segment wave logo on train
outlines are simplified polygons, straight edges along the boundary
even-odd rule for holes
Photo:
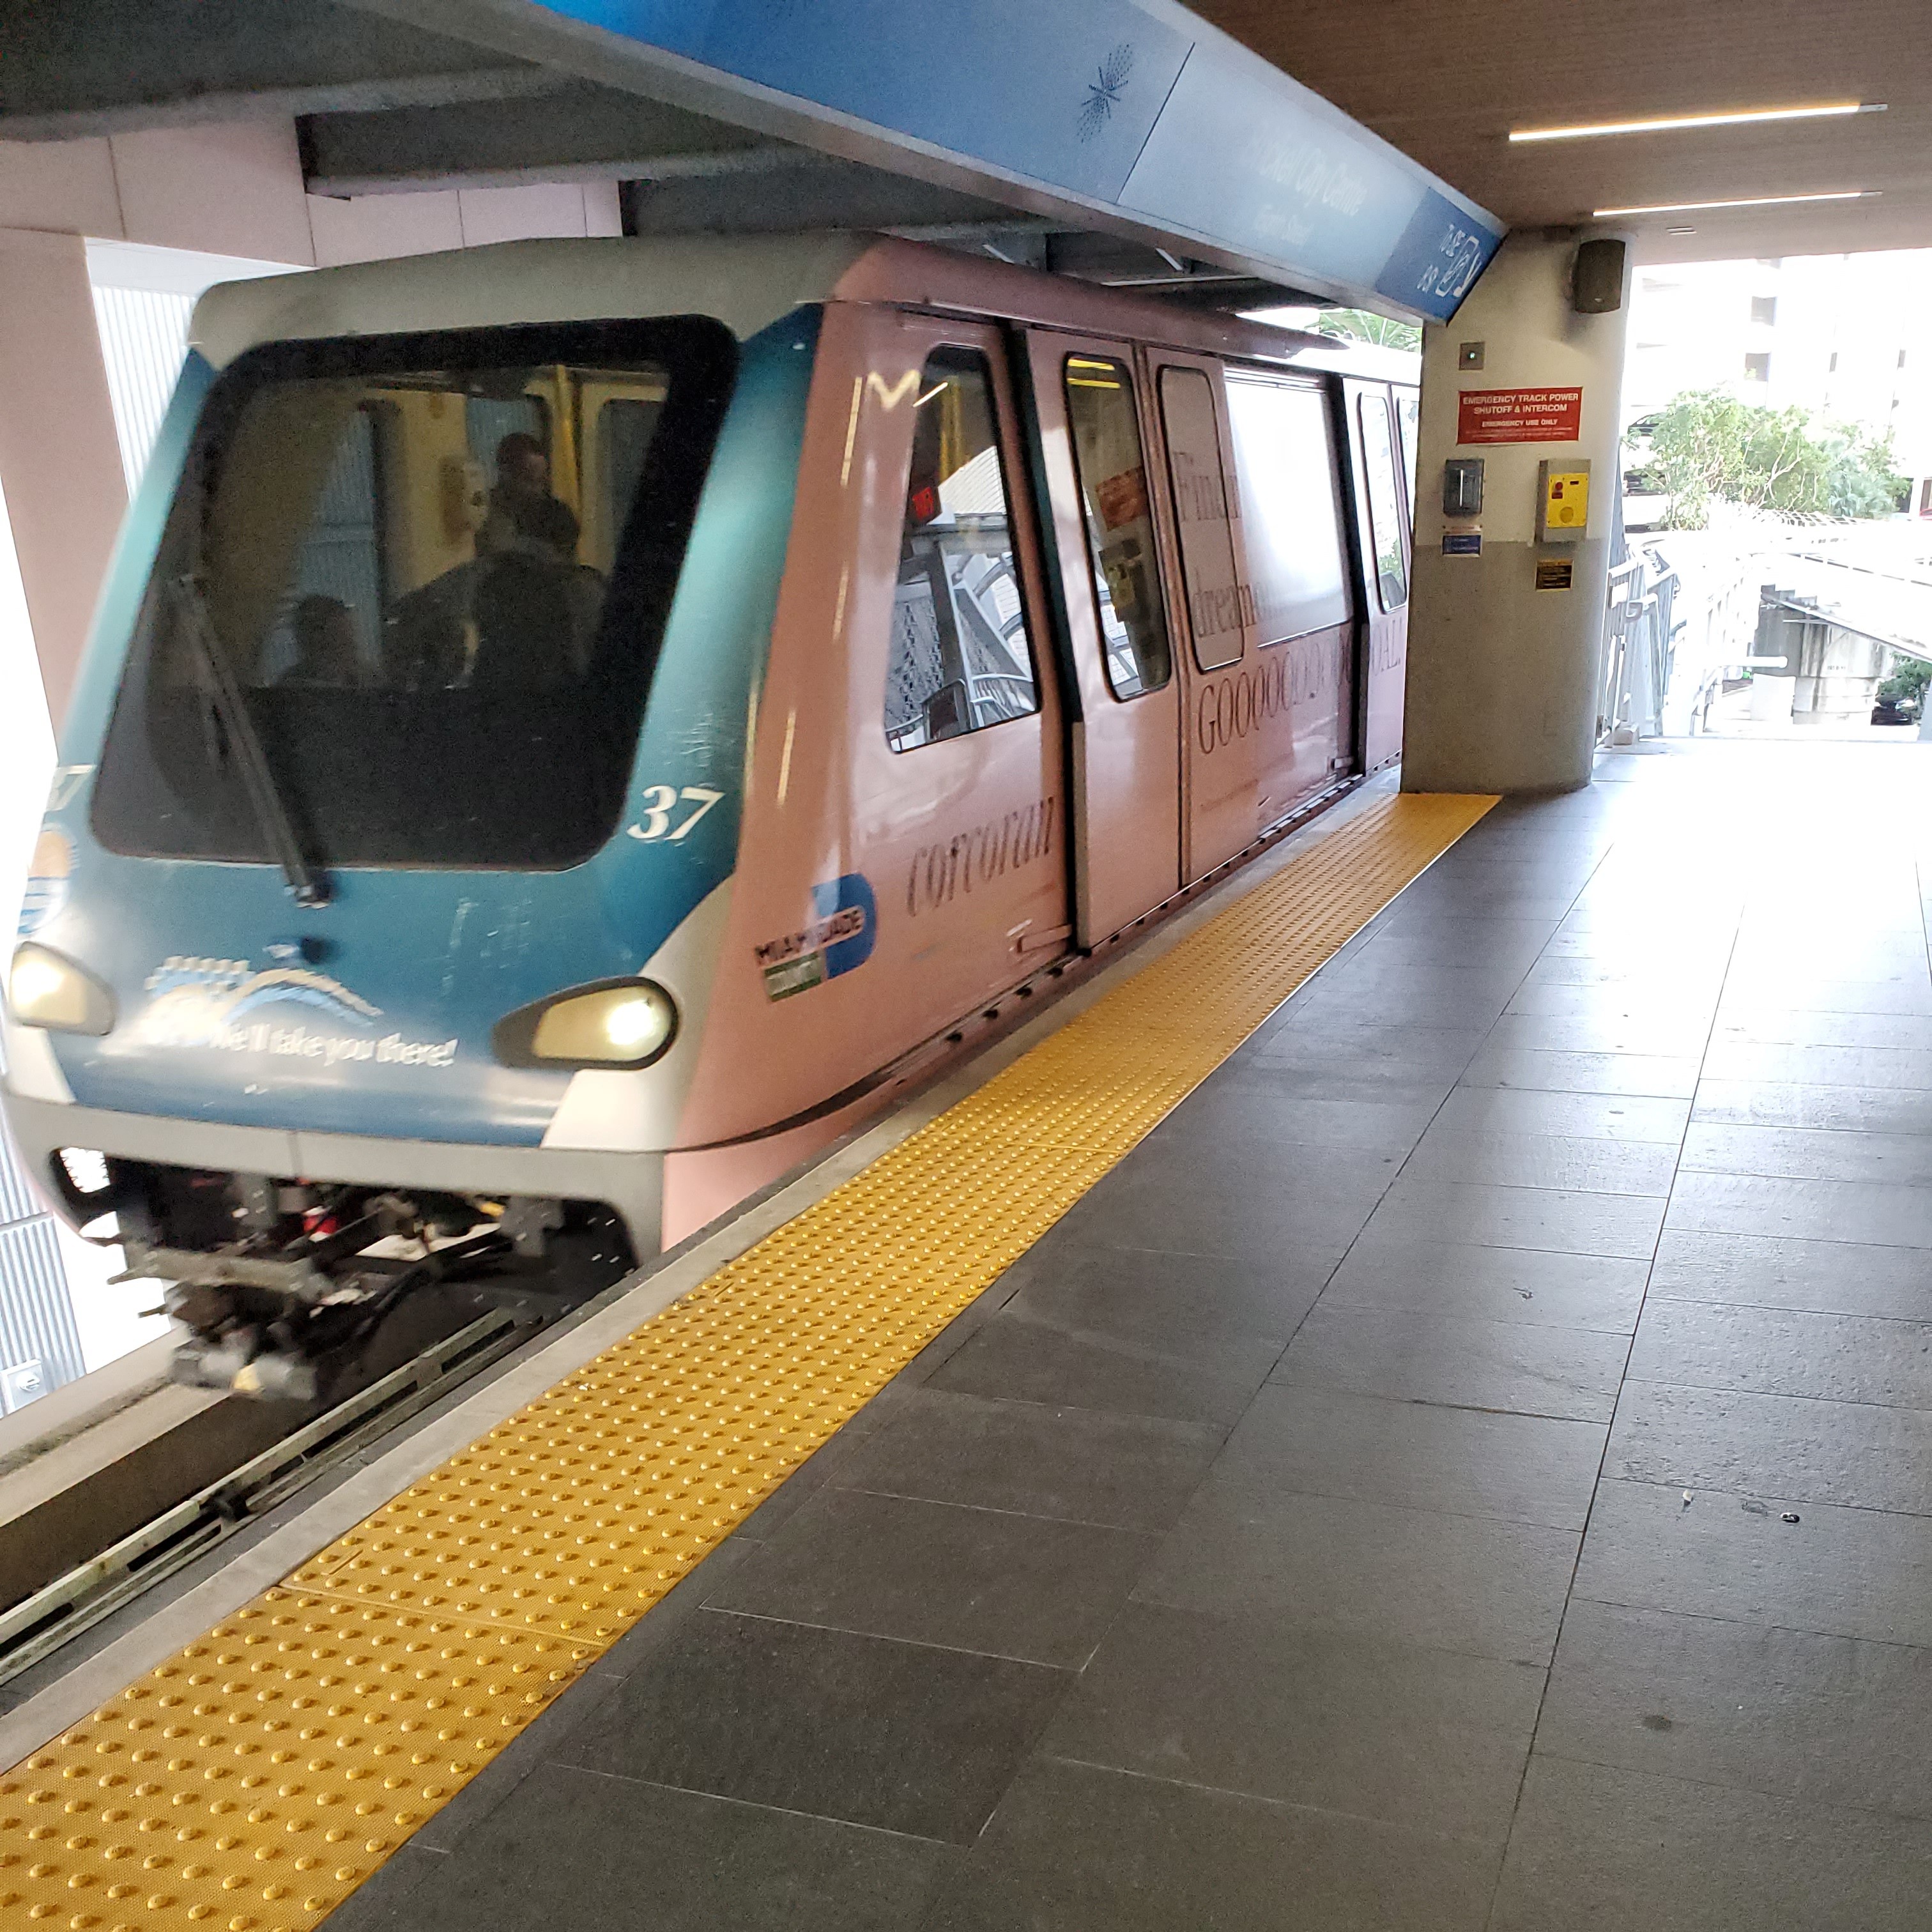
[[[34,848],[25,886],[18,923],[19,937],[29,939],[64,909],[68,898],[74,858],[74,842],[58,827],[47,826],[40,832]]]
[[[134,1038],[141,1046],[163,1048],[202,1048],[319,1062],[326,1066],[372,1061],[388,1064],[446,1066],[454,1060],[456,1042],[406,1042],[398,1033],[378,1039],[370,1036],[383,1010],[332,977],[298,964],[280,964],[258,970],[250,961],[173,956],[148,975],[143,988],[153,996],[134,1024]],[[316,1031],[303,1021],[264,1017],[270,1010],[293,1005],[356,1032]],[[296,948],[271,946],[268,951],[299,958]]]

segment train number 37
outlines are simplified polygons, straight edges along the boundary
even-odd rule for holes
[[[628,836],[646,843],[667,839],[673,843],[682,842],[724,795],[721,790],[706,787],[693,785],[677,788],[663,784],[646,787],[643,794],[644,809],[639,820],[626,827]],[[695,803],[696,808],[674,826],[671,820],[680,803]]]

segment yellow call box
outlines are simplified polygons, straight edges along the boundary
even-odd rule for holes
[[[1542,543],[1573,542],[1582,539],[1586,533],[1588,514],[1589,464],[1572,458],[1564,467],[1546,460],[1540,465],[1540,489],[1537,540]]]

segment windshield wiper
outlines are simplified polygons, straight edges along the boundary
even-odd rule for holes
[[[309,865],[289,810],[250,716],[241,687],[214,632],[201,586],[193,574],[176,578],[172,585],[184,624],[213,686],[213,696],[232,745],[256,819],[298,904],[319,907],[328,903],[331,895],[326,876]]]

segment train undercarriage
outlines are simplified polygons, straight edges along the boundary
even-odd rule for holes
[[[444,1328],[500,1308],[539,1325],[580,1304],[628,1272],[636,1258],[620,1216],[600,1204],[515,1196],[505,1198],[195,1170],[98,1156],[62,1159],[67,1198],[85,1239],[123,1251],[126,1266],[116,1280],[154,1280],[178,1339],[170,1371],[176,1382],[267,1400],[312,1404],[335,1400]]]

